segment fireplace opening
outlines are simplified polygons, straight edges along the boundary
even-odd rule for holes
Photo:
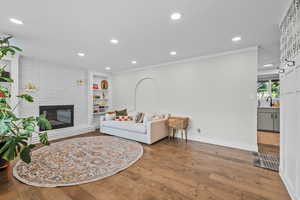
[[[74,105],[57,105],[53,106],[41,106],[39,107],[40,115],[45,115],[46,118],[50,123],[52,127],[52,129],[56,129],[69,127],[73,127],[74,125]],[[44,130],[40,128],[40,131],[44,131]]]

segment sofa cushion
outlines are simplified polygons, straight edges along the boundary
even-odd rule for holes
[[[142,123],[134,123],[134,121],[102,121],[101,124],[102,122],[101,126],[105,127],[110,128],[121,130],[125,130],[137,133],[141,133],[146,134],[147,128],[146,130],[146,126]]]

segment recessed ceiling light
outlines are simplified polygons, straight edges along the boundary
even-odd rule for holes
[[[105,70],[111,70],[111,68],[109,67],[105,67]]]
[[[15,24],[22,25],[24,24],[23,21],[20,20],[15,18],[10,18],[9,20],[13,23]]]
[[[273,67],[275,65],[271,64],[265,64],[264,67]]]
[[[232,39],[233,42],[237,42],[242,40],[241,36],[237,36],[233,38]]]
[[[132,64],[137,64],[137,61],[131,61]]]
[[[174,13],[172,13],[170,17],[171,19],[175,21],[181,19],[182,15],[180,13],[176,12]]]
[[[86,55],[84,53],[80,52],[76,54],[80,57],[84,57]]]
[[[120,42],[116,39],[111,39],[110,42],[112,44],[118,44]]]
[[[171,51],[170,54],[172,56],[174,56],[178,53],[175,51]]]

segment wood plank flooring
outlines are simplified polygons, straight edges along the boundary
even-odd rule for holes
[[[42,188],[29,186],[19,182],[10,176],[6,177],[6,172],[0,172],[0,200],[290,200],[287,192],[277,173],[254,167],[252,165],[253,156],[250,152],[190,141],[186,144],[183,140],[169,141],[166,139],[153,145],[143,145],[144,149],[144,155],[139,161],[127,169],[115,175],[99,181],[81,185],[68,187],[48,188]],[[100,133],[91,133],[81,136],[97,136],[102,137]]]

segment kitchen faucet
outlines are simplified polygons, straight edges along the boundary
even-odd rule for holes
[[[274,106],[273,105],[273,101],[271,96],[267,97],[266,101],[269,102],[270,100],[270,107]]]

